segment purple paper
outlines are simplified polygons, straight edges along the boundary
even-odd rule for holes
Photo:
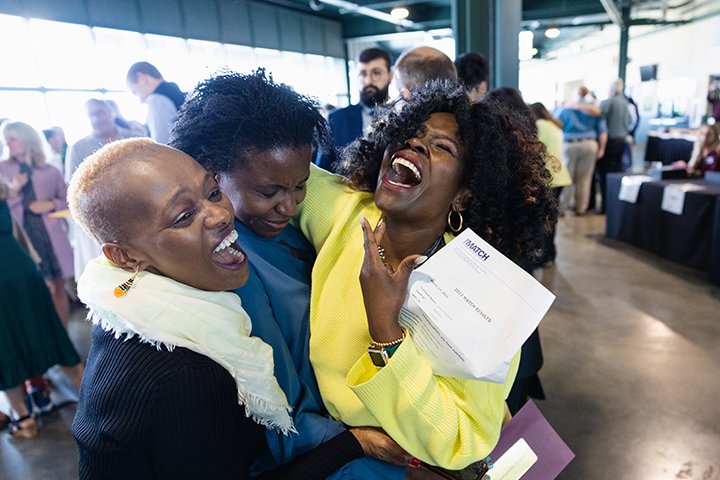
[[[555,431],[532,401],[528,401],[523,407],[502,430],[498,444],[490,455],[495,462],[521,438],[525,439],[530,448],[534,451],[538,458],[537,462],[522,476],[522,480],[554,480],[575,456],[574,454]],[[492,478],[492,471],[488,472]]]

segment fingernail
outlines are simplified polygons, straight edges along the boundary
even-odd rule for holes
[[[363,214],[360,214],[359,219],[361,227],[362,228],[364,228],[365,218]]]
[[[377,224],[377,226],[379,226],[383,223],[384,219],[385,218],[381,217]]]
[[[424,263],[428,258],[427,256],[421,255],[414,260],[414,265],[417,266],[418,266]]]
[[[421,462],[419,459],[415,458],[411,458],[409,465],[415,468],[419,468],[421,464]]]

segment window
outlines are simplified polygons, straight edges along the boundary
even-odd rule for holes
[[[29,23],[31,39],[34,44],[35,54],[40,72],[43,87],[58,88],[91,89],[99,87],[98,67],[95,63],[95,46],[90,29],[85,26],[41,20],[30,19]]]
[[[0,69],[0,87],[39,87],[41,83],[29,30],[27,23],[23,18],[5,15],[0,15],[0,44],[4,46],[2,54],[3,65]],[[0,116],[7,116],[4,112]]]
[[[226,44],[224,47],[227,58],[227,66],[232,70],[240,72],[247,73],[256,68],[257,63],[255,59],[255,50],[251,47]]]
[[[188,90],[195,85],[198,81],[209,76],[222,68],[226,68],[228,63],[226,53],[222,44],[215,42],[195,40],[188,40],[189,54],[188,59],[189,73],[194,78],[192,86],[187,89]]]
[[[49,126],[49,119],[43,93],[31,91],[0,91],[0,118],[5,117],[9,119],[26,122],[39,130]]]
[[[0,69],[0,116],[27,122],[39,131],[55,124],[65,130],[70,145],[90,133],[90,125],[85,113],[84,102],[90,98],[106,98],[116,101],[124,118],[144,122],[146,107],[127,91],[125,77],[130,64],[144,60],[154,64],[168,81],[176,82],[182,90],[189,91],[202,79],[223,68],[246,73],[261,67],[272,73],[276,81],[289,84],[300,93],[316,97],[322,103],[338,104],[338,98],[346,98],[345,66],[342,59],[274,50],[126,31],[5,15],[0,15],[0,44],[5,45],[3,52],[4,68]]]
[[[92,29],[95,42],[95,65],[99,78],[99,86],[108,90],[126,90],[125,78],[130,65],[145,58],[147,50],[144,38],[140,33],[96,27]]]

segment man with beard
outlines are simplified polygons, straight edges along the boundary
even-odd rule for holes
[[[328,119],[333,145],[318,155],[316,162],[322,168],[332,171],[332,167],[337,158],[337,150],[341,149],[363,134],[371,122],[376,110],[384,108],[385,103],[388,99],[388,90],[392,78],[391,61],[389,53],[379,48],[370,48],[362,51],[358,57],[358,78],[361,87],[360,94],[360,103],[330,112]]]

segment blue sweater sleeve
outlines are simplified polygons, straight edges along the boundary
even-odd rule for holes
[[[252,471],[256,474],[279,466],[327,441],[345,430],[342,424],[334,420],[327,414],[318,397],[313,394],[311,386],[299,374],[274,312],[270,297],[256,269],[250,263],[250,274],[247,284],[235,292],[241,296],[242,304],[252,321],[252,336],[258,336],[273,347],[273,354],[275,375],[293,410],[294,423],[298,433],[285,436],[273,430],[266,430],[266,437],[270,453],[260,457],[253,466]]]

